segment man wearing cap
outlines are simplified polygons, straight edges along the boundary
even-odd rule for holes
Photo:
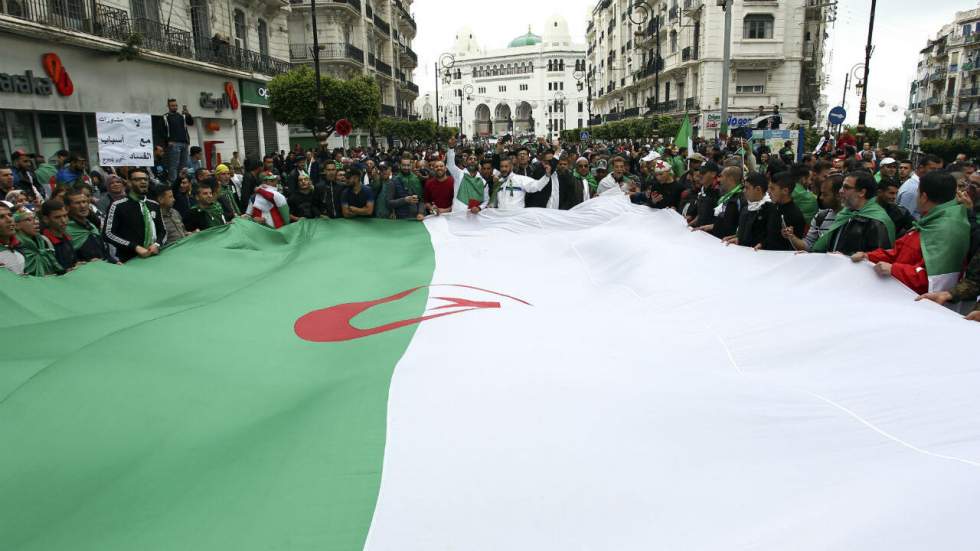
[[[694,202],[687,215],[693,217],[688,223],[693,228],[713,224],[715,220],[714,210],[720,195],[717,186],[717,179],[722,170],[714,161],[707,161],[699,168],[700,182],[700,188]]]
[[[898,164],[894,158],[888,157],[881,160],[879,164],[879,171],[874,175],[876,183],[880,183],[883,177],[893,178],[896,176]]]
[[[706,160],[704,156],[699,153],[695,152],[690,154],[689,154],[687,158],[689,166],[688,170],[682,174],[678,181],[681,188],[685,191],[691,190],[694,186],[694,180],[699,179],[699,169]]]
[[[577,158],[574,176],[579,182],[583,189],[583,200],[587,200],[597,195],[598,182],[592,173],[589,161],[585,156]]]
[[[231,169],[225,164],[219,164],[214,171],[214,175],[216,183],[214,187],[215,194],[224,211],[226,218],[230,219],[239,216],[242,212],[239,206],[240,198],[237,190],[231,181],[232,173]]]
[[[653,171],[655,180],[647,194],[646,203],[652,208],[664,209],[667,208],[676,208],[680,205],[680,200],[683,190],[679,184],[675,179],[672,166],[663,159],[658,159],[653,162]]]
[[[280,228],[290,222],[290,213],[288,204],[285,197],[278,190],[278,176],[271,172],[265,172],[261,178],[261,185],[257,188],[245,212],[255,221],[276,229]]]

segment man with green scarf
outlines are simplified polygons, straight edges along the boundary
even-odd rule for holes
[[[866,172],[852,172],[845,177],[841,190],[842,200],[844,208],[837,214],[833,223],[828,231],[821,235],[811,248],[811,252],[838,252],[849,256],[861,252],[890,248],[895,240],[895,228],[893,222],[886,212],[877,202],[875,195],[875,184],[873,176]]]
[[[106,217],[105,228],[105,236],[116,248],[117,256],[122,263],[137,257],[146,258],[158,254],[166,235],[159,204],[147,197],[149,185],[148,173],[143,168],[132,168],[129,172],[129,192],[127,197],[112,204]]]
[[[66,229],[68,235],[74,248],[77,262],[81,263],[96,260],[103,260],[114,263],[118,263],[117,259],[112,255],[99,228],[90,221],[90,201],[86,192],[79,188],[74,188],[67,192],[65,198],[69,219]]]
[[[5,201],[0,200],[0,268],[5,269],[15,274],[20,275],[24,274],[25,259],[19,242],[16,236],[16,225],[11,204]]]
[[[205,230],[209,228],[223,225],[227,223],[222,206],[215,200],[212,188],[208,185],[199,185],[195,194],[196,204],[192,206],[184,223],[186,230],[190,232]]]
[[[810,221],[819,209],[816,195],[807,189],[803,182],[798,182],[793,191],[793,201],[800,208],[805,220]]]
[[[446,164],[456,186],[453,207],[454,212],[465,210],[474,214],[485,208],[489,202],[488,186],[478,171],[478,160],[476,154],[468,153],[465,158],[466,170],[460,170],[455,163],[455,139],[449,141],[446,154]]]
[[[920,179],[916,209],[924,215],[916,223],[914,228],[896,242],[894,249],[880,249],[867,253],[857,253],[850,258],[856,262],[867,260],[873,263],[876,273],[882,276],[891,275],[920,295],[952,290],[957,282],[969,249],[970,227],[965,208],[956,201],[956,180],[948,173],[935,171],[925,175]]]
[[[14,220],[17,228],[16,237],[20,245],[20,251],[24,257],[24,275],[36,276],[38,277],[57,274],[62,274],[66,271],[57,261],[53,246],[47,238],[40,234],[39,222],[31,211],[24,209],[14,214]]]

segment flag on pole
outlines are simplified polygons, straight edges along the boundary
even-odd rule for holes
[[[676,147],[686,147],[689,153],[693,151],[692,133],[693,135],[692,126],[689,117],[685,115],[681,126],[679,129],[674,141]]]
[[[691,232],[678,213],[631,205],[624,196],[601,196],[568,211],[537,209],[433,217],[425,222],[306,220],[275,230],[243,219],[188,237],[156,257],[117,266],[91,262],[60,278],[21,278],[0,269],[0,538],[0,548],[20,551],[307,550],[361,551],[639,549],[969,549],[975,541],[980,477],[980,362],[963,362],[962,343],[976,340],[976,325],[933,303],[914,302],[901,284],[839,257],[725,247],[705,232]],[[916,338],[883,362],[881,348],[866,345],[869,326],[882,335],[903,334],[914,324]]]

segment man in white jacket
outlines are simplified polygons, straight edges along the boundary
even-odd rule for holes
[[[525,208],[525,197],[527,193],[533,193],[539,191],[551,182],[551,167],[550,163],[544,163],[545,174],[540,179],[536,179],[511,173],[512,165],[509,158],[502,158],[500,162],[500,172],[495,199],[497,208],[501,210],[516,210]]]

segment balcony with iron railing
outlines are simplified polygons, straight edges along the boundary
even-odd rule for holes
[[[318,10],[334,10],[334,13],[343,14],[352,17],[360,17],[361,13],[361,4],[360,0],[317,0],[316,3]],[[310,8],[310,0],[289,0],[291,9],[306,8]]]
[[[684,62],[696,60],[698,59],[698,53],[696,48],[690,47],[686,47],[682,49],[681,61]]]
[[[357,54],[360,50],[345,43],[320,43],[320,59],[321,63],[327,62],[364,63],[363,51],[359,58]],[[313,61],[313,45],[309,43],[296,43],[290,45],[290,59],[294,62],[309,62]],[[354,48],[352,52],[349,48]]]
[[[403,67],[410,68],[418,67],[418,56],[408,45],[402,44],[397,49]]]
[[[346,44],[345,53],[347,58],[352,60],[363,65],[365,57],[363,50],[356,47],[351,44]]]
[[[392,66],[384,62],[379,59],[376,59],[374,67],[380,73],[390,78],[392,77]]]
[[[93,2],[76,2],[33,0],[23,0],[16,4],[17,10],[12,10],[13,3],[6,3],[6,15],[66,30],[98,36],[123,43],[131,43],[140,48],[227,67],[238,70],[272,75],[287,71],[290,65],[287,61],[238,47],[207,37],[195,36],[190,32],[150,18],[133,18],[126,10]]]
[[[401,18],[396,18],[400,23],[404,23],[411,30],[410,34],[414,37],[417,32],[417,24],[414,18],[404,6],[400,0],[394,0],[395,5],[401,15]]]
[[[685,111],[694,111],[698,110],[697,97],[690,97],[685,99]]]
[[[376,14],[373,14],[373,21],[376,29],[380,30],[385,36],[390,36],[391,28],[389,24]]]
[[[969,88],[965,88],[961,89],[959,93],[959,97],[963,98],[976,97],[980,96],[980,87],[971,87]]]
[[[929,80],[932,82],[936,82],[941,81],[945,79],[947,75],[947,73],[945,69],[934,72],[930,75]]]
[[[394,117],[398,114],[395,106],[382,104],[381,109],[381,114],[384,116]]]

